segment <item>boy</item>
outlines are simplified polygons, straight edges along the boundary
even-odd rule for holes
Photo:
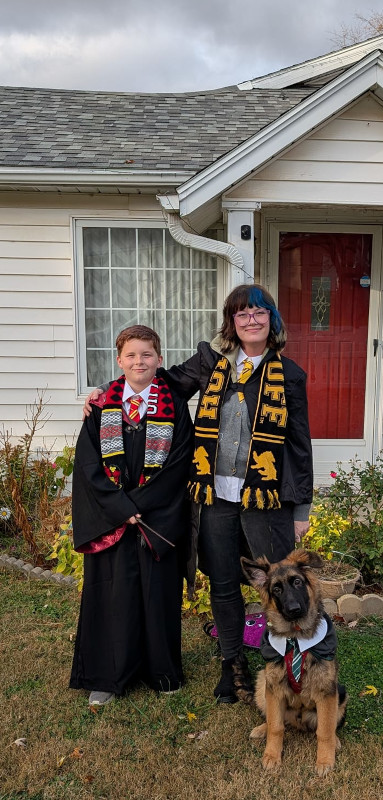
[[[180,548],[186,527],[184,495],[193,449],[192,426],[187,404],[168,388],[157,333],[146,326],[136,325],[123,330],[116,339],[117,362],[123,373],[93,405],[93,412],[84,422],[77,442],[73,481],[73,532],[75,548],[84,554],[84,584],[70,687],[90,691],[89,705],[103,705],[122,693],[133,680],[141,677],[156,691],[175,691],[182,685],[181,632],[182,572],[180,566]],[[163,539],[151,532],[146,525],[158,533]]]

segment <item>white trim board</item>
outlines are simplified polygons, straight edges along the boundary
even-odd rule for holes
[[[373,91],[379,99],[383,99],[383,52],[377,51],[372,53],[278,119],[252,137],[193,177],[178,188],[181,217],[190,214],[198,208],[240,181],[246,176],[263,167],[266,163],[335,115],[339,113],[358,98],[369,91]]]
[[[277,71],[242,82],[237,86],[241,90],[250,90],[256,88],[284,88],[330,72],[334,70],[341,69],[355,63],[371,52],[383,48],[383,36],[376,36],[362,42],[320,56]]]

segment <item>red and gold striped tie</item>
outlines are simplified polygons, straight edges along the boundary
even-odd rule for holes
[[[129,419],[133,420],[137,424],[140,420],[140,415],[138,409],[141,403],[142,403],[142,399],[140,395],[133,395],[129,400],[130,404]]]

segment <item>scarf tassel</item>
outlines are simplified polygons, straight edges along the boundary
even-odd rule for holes
[[[250,487],[246,487],[243,492],[241,500],[242,506],[244,509],[255,508],[262,510],[267,509],[267,510],[281,508],[278,492],[275,490],[271,491],[269,490],[265,493],[258,487],[255,491]]]
[[[214,501],[215,493],[213,488],[209,485],[205,486],[198,482],[188,482],[188,491],[191,498],[193,502],[206,505],[213,505]]]

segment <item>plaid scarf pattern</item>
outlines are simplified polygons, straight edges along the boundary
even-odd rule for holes
[[[263,510],[280,508],[279,489],[283,449],[288,415],[285,398],[283,364],[278,354],[263,364],[253,423],[245,478],[241,496],[242,508],[256,508]],[[213,370],[206,389],[201,399],[197,410],[195,426],[195,448],[189,490],[191,498],[196,502],[210,505],[214,503],[214,476],[218,447],[221,411],[230,376],[230,365],[227,357],[221,356]]]
[[[162,377],[155,377],[150,388],[147,411],[145,453],[144,464],[139,483],[141,485],[147,482],[154,473],[161,469],[167,458],[172,444],[175,412],[173,399],[169,388]],[[118,464],[120,456],[124,456],[124,446],[122,426],[123,418],[122,400],[126,377],[122,376],[116,380],[112,382],[106,394],[101,412],[100,441],[104,469],[107,475],[116,485],[121,486],[121,470]],[[117,463],[113,464],[113,458],[117,458]]]

